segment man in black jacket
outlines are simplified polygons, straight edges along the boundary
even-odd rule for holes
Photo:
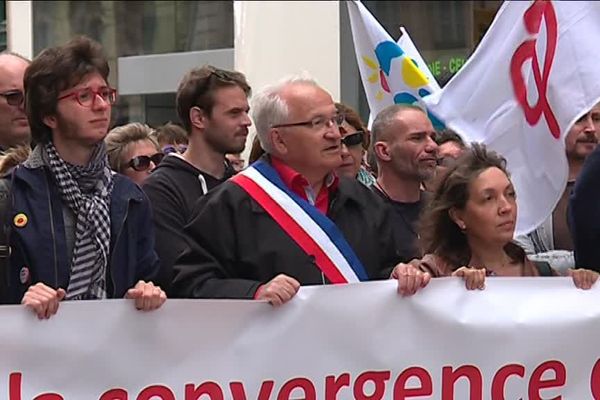
[[[249,108],[247,99],[251,89],[242,73],[222,70],[211,66],[206,66],[189,71],[184,77],[179,86],[176,99],[177,112],[188,134],[188,147],[182,155],[175,153],[169,154],[145,181],[143,188],[151,202],[156,232],[156,251],[160,259],[161,265],[159,283],[168,293],[172,278],[172,266],[184,247],[183,228],[188,221],[196,201],[210,190],[232,176],[234,172],[225,159],[226,153],[238,153],[243,150],[251,121],[248,115]]]
[[[253,104],[254,118],[260,143],[266,153],[259,163],[281,192],[288,193],[282,200],[267,200],[259,193],[270,184],[259,185],[259,191],[254,191],[249,171],[258,172],[258,167],[248,169],[220,186],[199,201],[186,231],[190,239],[189,246],[174,267],[173,295],[180,297],[203,298],[231,298],[264,299],[275,305],[283,304],[294,296],[301,285],[340,283],[361,280],[400,278],[399,291],[403,294],[411,294],[428,283],[429,276],[408,265],[398,265],[399,259],[395,248],[389,208],[368,189],[353,179],[339,179],[333,172],[341,163],[341,136],[337,127],[344,119],[338,114],[331,96],[310,79],[292,78],[266,89],[255,97]],[[353,272],[342,271],[344,262],[334,262],[334,269],[323,260],[323,252],[334,257],[335,250],[320,250],[306,242],[327,242],[329,237],[298,233],[293,221],[281,222],[281,216],[297,217],[299,206],[315,221],[340,233],[345,244],[338,247],[352,266]]]

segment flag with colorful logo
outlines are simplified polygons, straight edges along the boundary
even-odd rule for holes
[[[565,136],[572,124],[600,100],[600,69],[598,65],[598,44],[600,40],[600,2],[592,1],[565,2],[536,0],[532,1],[510,1],[503,4],[491,26],[474,53],[454,78],[439,92],[434,93],[425,99],[429,109],[469,141],[483,142],[507,158],[518,200],[517,234],[527,233],[539,225],[551,214],[565,187],[568,173],[564,142]]]
[[[405,30],[397,44],[360,1],[351,0],[346,2],[349,12],[356,55],[364,88],[372,115],[376,115],[387,106],[394,104],[419,104],[425,107],[422,98],[440,89],[437,83]],[[442,123],[430,114],[434,126],[443,127]]]

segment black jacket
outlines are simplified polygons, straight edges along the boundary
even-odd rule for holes
[[[230,168],[226,168],[225,178],[221,179],[215,178],[208,174],[201,171],[176,155],[168,155],[145,181],[142,187],[150,201],[152,209],[156,236],[156,244],[155,249],[160,260],[160,272],[157,282],[168,294],[172,278],[172,265],[185,247],[185,240],[183,234],[184,227],[188,222],[195,204],[206,192],[221,183],[232,175]]]
[[[600,272],[600,208],[598,204],[600,197],[600,146],[598,146],[587,158],[577,179],[571,196],[568,208],[568,221],[574,245],[575,264],[577,268],[586,268]]]
[[[194,298],[253,298],[258,287],[280,274],[286,274],[296,279],[303,285],[323,284],[327,282],[311,255],[306,254],[248,194],[234,182],[228,181],[204,197],[199,202],[186,232],[190,239],[187,249],[174,267],[175,276],[172,289],[172,296]],[[336,192],[330,199],[328,215],[340,229],[362,263],[370,279],[386,279],[399,259],[395,249],[390,210],[378,196],[356,180],[342,178]]]

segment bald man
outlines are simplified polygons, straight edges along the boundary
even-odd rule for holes
[[[9,148],[25,143],[29,142],[30,138],[30,130],[24,107],[24,98],[23,79],[25,71],[30,62],[23,57],[13,53],[4,52],[0,54],[0,151],[3,152]]]

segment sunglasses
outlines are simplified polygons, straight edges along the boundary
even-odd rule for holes
[[[224,70],[210,66],[205,67],[199,77],[204,82],[200,81],[195,92],[196,94],[196,99],[206,94],[209,90],[215,90],[210,88],[214,77],[221,85],[226,84],[238,84],[239,78],[239,74],[235,72]],[[193,106],[198,108],[203,109],[203,106],[197,104]]]
[[[184,144],[181,144],[177,145],[167,145],[163,147],[162,152],[166,155],[173,153],[177,153],[182,154],[186,151],[187,147],[188,146]]]
[[[127,163],[127,167],[130,167],[136,171],[142,172],[148,170],[152,162],[156,167],[162,160],[165,154],[161,153],[157,153],[149,157],[145,155],[134,157]]]
[[[437,165],[442,167],[449,168],[453,167],[457,163],[457,159],[453,157],[449,156],[443,156],[445,157],[441,157],[437,158],[436,163]]]
[[[364,138],[364,132],[362,131],[358,131],[356,132],[348,135],[342,138],[341,141],[346,147],[351,147],[359,145],[359,144],[362,145]]]
[[[24,99],[24,95],[22,91],[16,90],[12,90],[14,91],[3,92],[5,93],[0,93],[0,96],[4,97],[6,100],[7,104],[11,105],[12,106],[19,106],[23,103]]]

